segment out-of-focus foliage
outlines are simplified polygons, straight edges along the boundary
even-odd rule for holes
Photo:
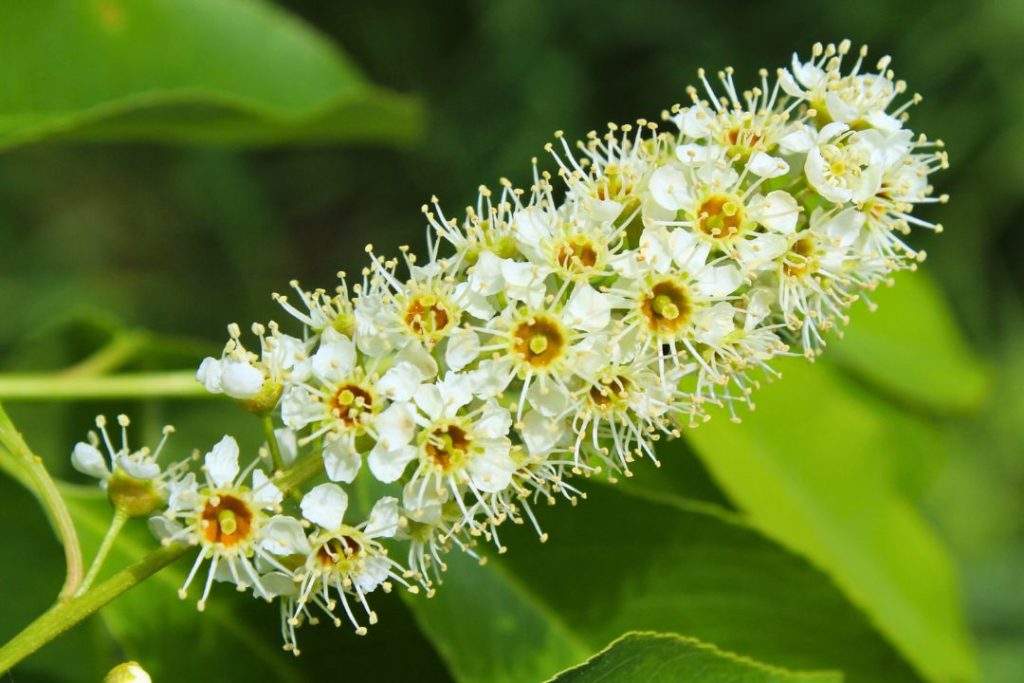
[[[311,142],[361,139],[406,140],[416,131],[416,109],[410,101],[370,85],[330,42],[264,2],[248,0],[41,0],[37,2],[11,4],[0,12],[0,136],[0,149],[44,138],[83,140],[130,139],[227,144],[261,144],[302,141]]]
[[[976,658],[982,681],[1024,679],[1024,596],[1019,587],[1024,551],[1024,315],[1019,220],[1024,208],[1024,5],[1003,0],[866,0],[857,3],[753,2],[709,3],[505,0],[485,3],[353,3],[228,1],[176,3],[99,0],[79,3],[17,3],[22,23],[0,24],[0,74],[17,66],[13,51],[52,42],[52,64],[32,65],[52,81],[16,69],[0,83],[0,145],[58,132],[66,139],[124,136],[233,143],[350,139],[361,130],[337,98],[342,91],[382,100],[333,45],[340,45],[374,84],[424,97],[429,129],[412,150],[319,146],[255,151],[172,145],[26,145],[0,156],[0,370],[53,369],[76,362],[127,328],[152,330],[129,369],[183,368],[222,342],[225,322],[281,318],[267,295],[294,276],[311,286],[331,286],[337,269],[359,272],[368,240],[384,253],[423,242],[419,205],[434,193],[455,213],[482,182],[528,182],[528,163],[557,128],[576,136],[610,121],[652,116],[681,98],[697,67],[735,66],[740,82],[821,40],[853,39],[894,58],[894,69],[926,98],[911,111],[914,128],[945,139],[953,166],[935,180],[953,198],[927,215],[945,224],[945,234],[912,238],[930,254],[921,272],[900,277],[895,289],[878,293],[879,313],[858,310],[846,339],[830,344],[824,364],[784,367],[786,377],[757,396],[758,410],[739,427],[719,418],[663,452],[664,468],[644,467],[613,491],[593,481],[588,501],[542,510],[548,545],[519,528],[502,535],[510,550],[483,568],[456,559],[436,598],[378,599],[381,621],[365,639],[327,625],[302,629],[300,659],[278,651],[276,609],[220,590],[204,616],[173,595],[184,565],[118,602],[17,669],[16,681],[94,681],[115,662],[136,657],[161,680],[189,680],[203,660],[227,680],[321,680],[343,660],[346,674],[438,680],[539,680],[581,662],[627,630],[675,632],[777,667],[842,671],[846,680],[965,680]],[[127,412],[154,434],[165,421],[178,425],[174,454],[207,447],[227,430],[258,446],[255,426],[225,402],[194,404],[9,406],[12,416],[57,475],[71,479],[66,454],[98,411]],[[5,480],[1,497],[7,553],[0,580],[11,603],[0,619],[3,640],[42,610],[59,587],[60,552],[27,495]],[[118,15],[179,31],[171,41],[125,43],[107,53],[84,49]],[[146,63],[160,65],[164,97],[100,121],[79,113],[107,101],[137,102]],[[187,28],[205,35],[204,69],[169,68]],[[221,87],[262,104],[241,110],[219,97],[181,105],[181,86]],[[75,497],[81,535],[94,545],[99,528],[96,501]],[[131,79],[102,82],[103,60],[110,64],[138,66]],[[965,638],[957,613],[957,574],[971,635]],[[56,87],[28,109],[24,87]],[[53,114],[49,123],[7,113]],[[588,665],[605,663],[628,639]],[[139,527],[131,543],[153,543]],[[245,13],[247,22],[224,19],[229,11]]]

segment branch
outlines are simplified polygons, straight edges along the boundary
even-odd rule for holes
[[[169,372],[138,373],[104,376],[92,376],[51,374],[16,374],[0,376],[0,400],[15,401],[39,400],[54,401],[67,401],[97,399],[134,399],[164,397],[181,398],[195,398],[214,397],[195,378],[194,371],[173,371]]]

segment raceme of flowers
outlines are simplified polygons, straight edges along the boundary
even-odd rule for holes
[[[244,459],[231,435],[214,445],[198,467],[183,463],[161,470],[150,451],[115,447],[100,424],[111,465],[98,449],[100,436],[75,448],[74,464],[108,484],[128,479],[154,494],[152,529],[166,543],[187,543],[200,549],[180,595],[197,585],[200,609],[218,580],[279,604],[285,648],[297,652],[297,627],[320,618],[351,624],[360,635],[377,620],[367,596],[396,586],[432,593],[452,549],[471,553],[482,539],[504,551],[498,528],[506,522],[530,524],[544,540],[536,509],[561,497],[574,503],[584,496],[572,482],[577,475],[628,476],[636,459],[656,460],[656,443],[708,419],[708,407],[723,407],[735,417],[778,356],[820,354],[828,331],[846,322],[846,310],[899,270],[914,269],[924,255],[904,241],[912,226],[941,231],[941,227],[911,214],[916,204],[947,201],[931,192],[929,174],[948,165],[942,145],[906,128],[907,109],[920,100],[895,79],[886,56],[872,66],[845,43],[813,47],[811,54],[740,92],[729,69],[688,89],[688,102],[663,113],[664,124],[613,125],[573,146],[559,132],[548,148],[558,172],[543,172],[534,159],[531,188],[524,191],[503,180],[497,193],[483,187],[462,220],[447,217],[435,199],[423,209],[428,225],[427,258],[422,261],[403,247],[398,258],[381,257],[368,246],[369,263],[355,283],[342,278],[337,289],[305,291],[293,282],[294,295],[273,295],[302,330],[292,337],[274,323],[252,326],[259,344],[246,346],[236,324],[221,357],[204,359],[197,376],[210,392],[225,394],[278,425],[268,446]],[[322,459],[323,476],[287,496],[273,471],[311,459]],[[365,519],[349,509],[349,486],[360,477],[378,497]]]

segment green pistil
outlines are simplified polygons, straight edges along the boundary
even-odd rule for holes
[[[678,318],[680,314],[679,308],[668,295],[657,295],[652,302],[652,310],[660,317],[667,320],[674,320]]]
[[[222,533],[230,536],[236,532],[238,527],[235,513],[230,510],[223,510],[218,513],[218,525]]]

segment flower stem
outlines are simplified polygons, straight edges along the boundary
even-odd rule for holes
[[[275,433],[272,419],[269,414],[264,414],[260,416],[262,428],[269,448],[275,471],[283,471],[285,468],[278,441]]]
[[[201,384],[197,382],[193,371],[171,371],[169,372],[138,373],[104,376],[90,376],[76,373],[72,375],[57,374],[17,374],[0,376],[0,400],[21,401],[31,400],[66,401],[97,399],[132,399],[162,397],[195,398],[215,396],[207,392]]]
[[[75,594],[76,598],[84,594],[90,587],[98,575],[113,544],[122,529],[129,518],[128,514],[124,509],[119,507],[115,511],[108,529],[81,585]]]
[[[42,505],[56,531],[64,549],[66,564],[66,579],[60,595],[62,600],[70,597],[77,589],[82,578],[83,566],[81,547],[74,524],[66,504],[57,487],[39,456],[33,454],[1,405],[0,408],[0,446],[10,454],[12,458],[0,458],[0,466],[30,490]]]
[[[173,562],[190,550],[189,546],[177,545],[157,549],[139,561],[81,595],[64,602],[58,602],[8,642],[0,648],[0,673],[7,672],[19,662],[114,599],[142,581]]]

